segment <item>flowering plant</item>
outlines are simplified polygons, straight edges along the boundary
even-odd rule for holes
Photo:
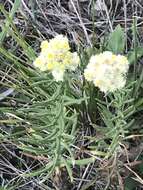
[[[41,44],[41,50],[38,56],[35,56],[35,51],[22,38],[14,28],[11,33],[15,40],[23,48],[23,53],[27,59],[25,62],[18,57],[11,54],[11,52],[0,47],[0,53],[6,57],[6,63],[11,62],[15,65],[11,68],[16,77],[5,75],[6,85],[12,87],[16,93],[11,99],[18,102],[15,107],[6,106],[1,109],[4,116],[6,117],[8,126],[10,130],[3,130],[0,137],[2,141],[11,142],[22,151],[22,155],[38,160],[41,165],[36,172],[33,167],[22,173],[23,177],[31,177],[39,175],[39,178],[43,183],[54,171],[55,173],[65,166],[72,182],[73,181],[72,168],[76,165],[80,166],[92,163],[98,158],[98,160],[107,159],[120,151],[120,145],[124,140],[134,122],[133,114],[141,109],[142,99],[140,99],[140,91],[142,79],[134,78],[135,74],[129,72],[133,70],[131,63],[135,63],[142,54],[132,50],[127,54],[124,49],[125,45],[125,41],[124,32],[120,26],[117,26],[113,33],[111,33],[106,43],[97,49],[97,47],[79,48],[77,52],[71,51],[68,38],[60,34],[49,40],[44,40]],[[81,134],[87,132],[84,138]],[[138,85],[135,86],[136,80],[138,80]],[[100,131],[101,137],[97,136]],[[21,176],[21,172],[17,177]]]

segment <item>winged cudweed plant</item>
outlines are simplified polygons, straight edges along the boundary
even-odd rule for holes
[[[124,56],[120,54],[116,55],[109,51],[105,51],[105,52],[95,55],[91,56],[91,57],[87,66],[85,70],[84,71],[84,75],[86,80],[93,83],[94,85],[100,89],[100,91],[104,92],[105,96],[108,96],[108,93],[112,93],[114,97],[112,101],[112,103],[115,107],[115,112],[113,113],[117,118],[115,122],[115,127],[113,124],[114,129],[110,129],[112,130],[116,129],[117,134],[116,141],[113,143],[115,147],[116,142],[118,142],[117,137],[118,139],[121,133],[123,134],[124,128],[123,130],[123,125],[127,123],[121,121],[123,121],[123,115],[121,111],[123,103],[123,100],[120,100],[121,93],[124,86],[125,86],[126,80],[126,75],[129,67],[129,63],[128,59]],[[102,113],[101,109],[100,110]]]
[[[0,6],[1,10],[5,16],[10,27],[6,31],[12,38],[19,48],[25,58],[25,59],[20,58],[13,52],[7,51],[2,45],[0,48],[0,53],[4,58],[6,66],[10,65],[11,72],[15,75],[5,75],[5,82],[1,82],[1,84],[7,87],[11,87],[15,90],[10,99],[17,102],[17,106],[13,106],[9,105],[0,109],[5,119],[1,122],[5,122],[11,129],[8,131],[2,128],[0,132],[1,142],[10,142],[16,146],[26,157],[30,157],[39,160],[39,155],[42,162],[43,160],[44,166],[41,165],[36,171],[31,168],[30,167],[27,173],[23,173],[23,177],[30,177],[39,175],[43,182],[55,171],[55,168],[65,166],[69,174],[71,181],[73,180],[72,171],[71,167],[75,165],[75,164],[80,165],[88,164],[95,161],[95,159],[91,157],[76,160],[72,146],[75,140],[75,134],[78,121],[78,114],[75,107],[80,107],[81,102],[85,99],[81,98],[77,98],[71,91],[64,86],[64,75],[67,70],[73,71],[79,65],[79,58],[76,52],[72,53],[70,50],[68,39],[62,35],[59,35],[48,41],[43,41],[41,45],[41,50],[40,55],[36,58],[35,54],[36,54],[32,47],[27,43],[19,33],[16,27],[3,6]],[[37,70],[31,66],[32,61]],[[1,71],[1,78],[5,74]],[[53,78],[50,77],[52,72]],[[56,83],[59,81],[63,81],[63,82]],[[13,67],[11,67],[12,63]]]
[[[104,150],[104,154],[106,152],[105,158],[110,158],[108,157],[113,156],[119,151],[121,151],[121,145],[129,132],[134,123],[134,119],[133,114],[135,114],[135,109],[134,102],[135,100],[132,94],[133,88],[135,81],[132,80],[132,75],[129,75],[129,65],[131,64],[132,60],[137,61],[131,56],[129,57],[128,55],[124,56],[124,51],[125,43],[124,32],[120,26],[117,26],[113,32],[109,36],[109,38],[102,48],[102,52],[95,53],[91,56],[87,65],[84,71],[85,78],[88,82],[93,84],[95,89],[99,89],[105,95],[102,98],[101,92],[99,97],[95,93],[90,95],[92,100],[93,98],[96,100],[97,104],[93,104],[98,106],[98,111],[101,117],[101,119],[96,127],[96,122],[91,124],[94,128],[95,126],[98,133],[100,131],[102,135],[102,138],[95,137],[94,145],[92,142],[90,147],[93,154],[98,155],[98,150]],[[105,125],[107,127],[97,127],[101,125]],[[91,103],[92,111],[94,106],[93,107]],[[136,97],[137,100],[140,97]],[[95,98],[94,98],[94,94],[95,94]]]

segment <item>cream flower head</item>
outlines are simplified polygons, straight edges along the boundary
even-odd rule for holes
[[[41,50],[40,54],[33,63],[35,67],[39,68],[41,71],[45,71],[47,70],[51,71],[51,72],[53,76],[56,81],[63,81],[64,74],[66,70],[75,70],[79,64],[80,61],[78,56],[76,52],[72,53],[71,51],[70,53],[70,48],[68,40],[68,38],[62,35],[57,35],[56,37],[48,41],[48,40],[43,41],[41,44]]]
[[[108,92],[112,92],[118,89],[119,89],[123,88],[126,82],[126,74],[128,70],[129,66],[129,63],[126,57],[121,55],[116,55],[111,52],[107,51],[104,52],[99,54],[91,56],[90,60],[85,70],[84,71],[84,75],[86,80],[94,83],[95,86],[105,93]]]

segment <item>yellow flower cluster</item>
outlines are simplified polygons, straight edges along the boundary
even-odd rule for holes
[[[79,58],[77,54],[77,52],[71,53],[70,50],[69,43],[67,37],[66,37],[62,35],[57,35],[56,37],[48,41],[46,40],[41,43],[41,52],[40,54],[33,63],[35,67],[39,68],[41,71],[45,71],[47,70],[51,71],[52,74],[56,81],[63,81],[64,74],[66,70],[75,70],[79,64]]]
[[[125,76],[128,70],[129,64],[129,63],[126,57],[121,55],[116,55],[111,52],[107,51],[104,52],[97,55],[93,55],[90,59],[89,63],[86,68],[84,72],[85,79],[88,81],[92,81],[96,87],[97,87],[102,91],[106,93],[107,92],[112,92],[118,89],[119,89],[123,88],[126,82],[126,76]]]

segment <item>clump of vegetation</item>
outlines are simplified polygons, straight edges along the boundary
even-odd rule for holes
[[[97,41],[95,30],[92,39],[88,46],[84,46],[79,42],[73,46],[67,36],[62,34],[56,35],[52,38],[46,40],[41,38],[41,52],[35,50],[36,48],[21,35],[12,18],[14,13],[20,5],[20,1],[16,0],[13,6],[11,14],[7,11],[3,5],[0,5],[1,14],[5,19],[0,37],[0,53],[1,79],[0,83],[5,92],[1,93],[0,98],[1,103],[0,105],[1,121],[0,132],[1,152],[0,163],[2,172],[0,180],[2,189],[66,189],[79,189],[83,190],[94,189],[128,189],[132,190],[136,188],[141,189],[143,184],[142,175],[143,171],[142,144],[143,131],[142,126],[143,101],[142,90],[143,74],[142,65],[138,63],[143,54],[143,47],[140,46],[138,40],[138,31],[136,25],[136,19],[134,19],[130,30],[132,34],[133,42],[131,47],[127,49],[127,38],[126,31],[118,24],[113,31],[104,35],[104,39],[99,42]],[[5,38],[7,34],[13,45],[8,49],[5,44]],[[89,39],[86,32],[84,27],[86,39]],[[73,1],[71,1],[74,8],[76,10]],[[39,44],[34,46],[39,48]]]

